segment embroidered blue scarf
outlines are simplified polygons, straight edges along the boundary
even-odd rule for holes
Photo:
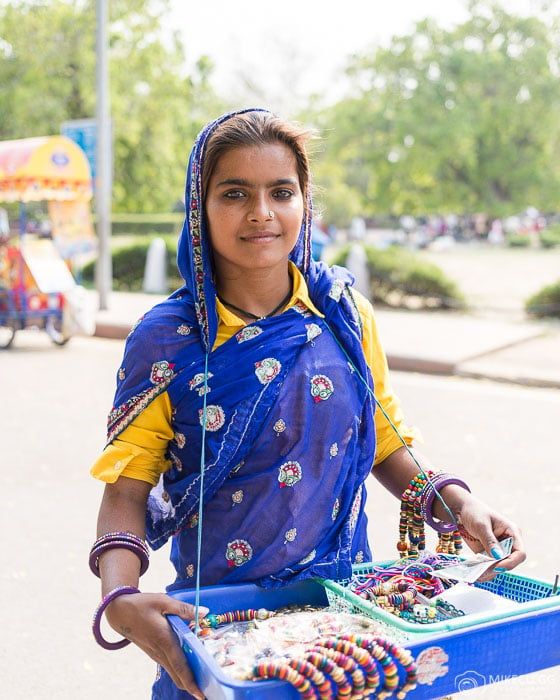
[[[171,557],[177,573],[176,587],[195,585],[199,504],[203,502],[200,582],[202,586],[250,581],[273,587],[297,578],[315,577],[342,578],[350,576],[352,563],[371,559],[366,531],[364,482],[372,466],[375,452],[374,405],[370,392],[374,386],[361,343],[361,323],[351,295],[352,276],[345,270],[311,260],[311,195],[296,246],[289,257],[304,275],[312,301],[324,319],[300,304],[279,315],[252,323],[220,346],[214,349],[218,321],[209,242],[202,199],[201,178],[205,144],[217,126],[237,112],[221,116],[202,130],[193,147],[187,172],[186,216],[178,247],[178,265],[186,284],[142,318],[127,340],[108,428],[109,442],[119,435],[158,394],[167,390],[173,410],[172,423],[174,435],[167,452],[172,464],[150,496],[146,520],[147,539],[155,549],[172,537]]]

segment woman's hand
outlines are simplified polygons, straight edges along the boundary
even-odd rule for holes
[[[460,531],[466,544],[474,553],[484,552],[498,560],[495,567],[487,571],[479,580],[490,580],[494,577],[496,570],[511,570],[527,559],[520,530],[516,525],[458,486],[449,486],[442,489],[441,494],[450,507],[458,522]],[[501,558],[504,554],[499,543],[509,537],[513,537],[513,545],[511,553],[505,558]]]
[[[187,620],[193,620],[195,615],[195,606],[179,601],[162,593],[139,593],[119,597],[110,603],[106,611],[107,620],[114,630],[118,632],[134,643],[167,671],[177,687],[190,693],[195,697],[204,700],[204,695],[196,685],[192,672],[187,663],[176,636],[166,618],[170,613]],[[209,613],[207,608],[199,607],[199,618]]]

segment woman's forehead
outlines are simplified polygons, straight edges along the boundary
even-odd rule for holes
[[[283,179],[287,180],[298,180],[298,174],[296,157],[290,147],[279,142],[252,146],[241,146],[232,148],[223,153],[218,160],[211,179],[214,185],[226,180],[240,178],[250,181],[257,179],[268,179],[275,181]]]

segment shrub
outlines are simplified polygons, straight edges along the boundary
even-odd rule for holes
[[[371,298],[374,302],[393,307],[447,309],[465,308],[464,298],[454,282],[447,278],[440,268],[436,265],[424,259],[419,255],[403,248],[394,246],[384,249],[379,249],[365,245],[366,254],[371,282]],[[337,264],[345,264],[349,250],[347,246],[340,251],[333,262]]]
[[[539,239],[540,243],[543,248],[552,248],[560,245],[560,224],[552,224],[542,231],[540,232]]]
[[[176,236],[180,233],[185,214],[179,213],[151,214],[125,214],[113,213],[111,216],[111,227],[113,235],[140,235],[167,234]]]
[[[147,254],[152,239],[140,239],[132,245],[116,249],[112,252],[113,286],[114,291],[142,291]],[[171,292],[183,284],[176,266],[176,241],[174,237],[165,238],[167,254],[166,265],[166,271],[168,282],[168,291]],[[83,281],[86,285],[94,282],[95,268],[95,261],[91,261],[83,267],[81,272]]]
[[[508,233],[505,238],[506,244],[511,247],[529,247],[531,243],[531,239],[528,235],[524,234]]]
[[[553,318],[560,318],[560,282],[549,285],[533,295],[525,302],[525,309],[528,314],[540,318],[550,317]]]

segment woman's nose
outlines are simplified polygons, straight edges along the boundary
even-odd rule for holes
[[[268,221],[272,220],[274,217],[274,212],[270,207],[270,203],[263,197],[261,198],[256,198],[252,203],[248,211],[248,219],[255,222]]]

